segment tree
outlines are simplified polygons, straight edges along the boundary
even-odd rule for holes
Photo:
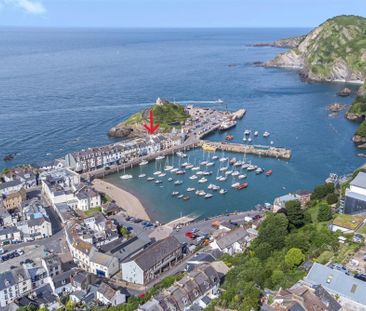
[[[286,202],[287,216],[289,224],[289,229],[291,230],[295,228],[299,228],[303,226],[305,223],[305,217],[304,212],[301,207],[301,203],[297,200],[294,200]]]
[[[309,237],[306,233],[301,230],[299,230],[299,231],[292,233],[286,237],[286,248],[289,249],[294,248],[298,248],[302,250],[303,252],[307,252],[309,249],[310,248]]]
[[[334,184],[330,183],[324,183],[326,184],[316,186],[311,196],[311,200],[319,200],[324,198],[329,194],[334,192],[335,188],[334,189]]]
[[[285,256],[285,263],[291,268],[292,268],[301,264],[305,259],[305,257],[300,248],[291,248],[287,253]]]
[[[245,285],[243,295],[244,293],[244,298],[241,304],[242,304],[242,308],[239,310],[248,311],[255,310],[259,310],[259,306],[260,290],[256,287],[254,283],[250,282]]]
[[[259,229],[258,237],[254,241],[254,249],[261,244],[265,242],[269,244],[269,251],[281,249],[285,243],[285,239],[288,233],[287,229],[288,227],[288,220],[286,215],[282,214],[267,214],[265,219]]]
[[[322,204],[319,206],[318,217],[318,221],[322,222],[324,221],[328,221],[333,218],[332,217],[331,207],[327,204]]]
[[[129,230],[125,227],[120,227],[119,231],[122,236],[127,239],[129,238],[130,234]]]
[[[335,193],[331,193],[327,195],[326,199],[328,204],[331,205],[332,205],[338,202],[338,198],[339,198],[337,194]]]
[[[69,299],[66,304],[65,307],[66,311],[72,311],[74,310],[75,302],[74,304],[73,300]]]
[[[283,271],[281,270],[275,269],[277,270],[274,270],[271,276],[271,279],[273,287],[274,288],[278,287],[281,283],[285,277],[285,275]]]
[[[259,259],[264,260],[268,258],[271,254],[271,246],[269,243],[265,242],[258,244],[255,248],[255,254]]]

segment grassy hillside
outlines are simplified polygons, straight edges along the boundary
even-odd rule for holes
[[[366,72],[366,18],[355,16],[338,16],[327,21],[319,27],[323,28],[314,39],[309,41],[305,54],[305,59],[309,67],[310,74],[318,75],[326,77],[331,74],[333,66],[336,66],[337,62],[343,62],[353,71],[357,72],[365,78]]]
[[[183,106],[179,104],[170,103],[166,103],[163,105],[154,105],[152,108],[154,115],[154,123],[160,124],[160,128],[164,131],[171,129],[173,126],[178,127],[180,123],[184,122],[190,115],[186,112]],[[145,122],[149,122],[149,109],[146,110],[133,115],[123,123],[126,125],[142,124]]]

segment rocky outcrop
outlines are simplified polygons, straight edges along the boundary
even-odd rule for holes
[[[112,128],[108,131],[108,135],[111,137],[120,138],[130,138],[143,137],[144,135],[144,129],[142,126],[138,125],[127,125],[123,122]]]
[[[345,81],[347,82],[364,81],[366,77],[366,46],[364,29],[366,28],[366,18],[355,16],[338,16],[327,21],[313,30],[300,42],[298,46],[284,53],[280,54],[273,59],[264,63],[264,66],[271,67],[279,67],[296,68],[301,69],[301,75],[308,79],[318,81]]]
[[[352,94],[352,90],[348,88],[345,88],[343,89],[337,93],[338,96],[345,97],[350,96]]]
[[[334,113],[342,111],[344,108],[345,110],[346,105],[345,105],[341,103],[334,103],[330,105],[329,104],[328,109],[329,111]]]
[[[268,47],[287,48],[296,48],[305,37],[306,36],[296,36],[298,37],[294,37],[283,39],[278,40],[271,42],[262,42],[254,44],[253,46],[258,47]]]

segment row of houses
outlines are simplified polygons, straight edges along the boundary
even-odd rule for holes
[[[126,163],[144,156],[151,155],[163,150],[166,150],[183,143],[185,138],[183,134],[177,134],[174,133],[170,134],[164,134],[154,135],[144,138],[138,138],[131,140],[117,143],[100,147],[89,148],[78,152],[70,153],[65,156],[65,162],[67,167],[79,173],[92,171],[98,169],[112,166],[118,164]]]

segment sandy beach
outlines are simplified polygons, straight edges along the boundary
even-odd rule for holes
[[[139,218],[145,220],[151,220],[147,213],[145,209],[137,197],[126,191],[118,187],[103,180],[99,179],[94,179],[93,184],[97,191],[104,193],[118,204],[122,208],[125,210],[128,215],[134,217]]]

